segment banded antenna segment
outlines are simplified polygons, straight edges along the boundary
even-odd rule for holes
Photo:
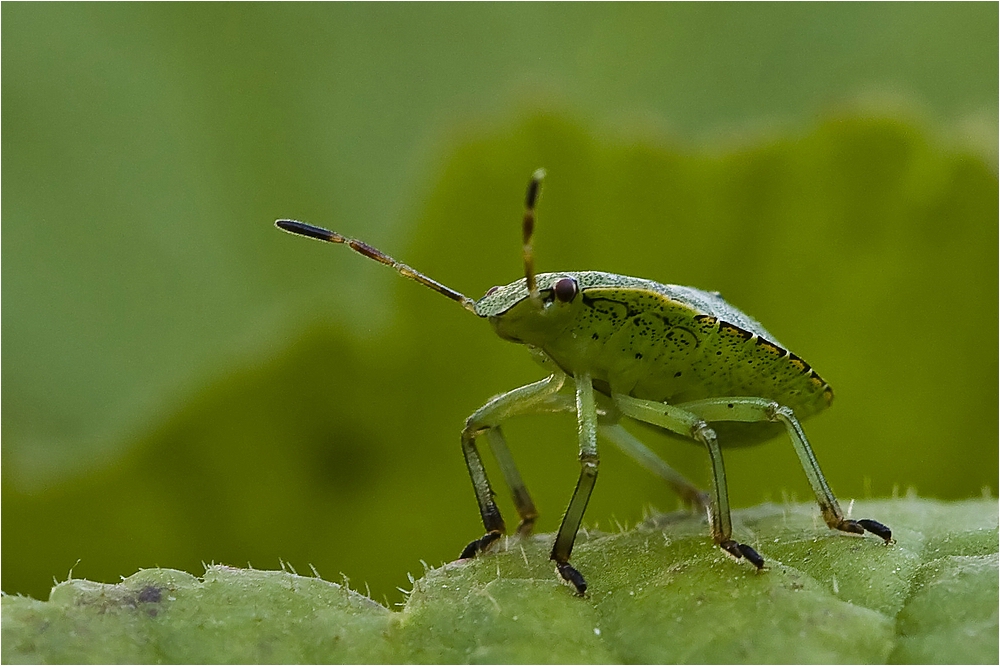
[[[535,277],[532,241],[534,231],[535,215],[535,207],[540,190],[541,183],[546,174],[545,168],[539,168],[533,173],[527,188],[525,203],[525,210],[522,228],[522,245],[525,280],[525,284],[530,299],[539,300],[539,294]]]
[[[388,255],[362,241],[344,236],[336,232],[299,221],[287,219],[280,219],[275,222],[277,227],[287,232],[314,239],[337,244],[343,244],[361,255],[385,265],[389,266],[402,276],[415,281],[457,302],[471,312],[475,312],[474,308],[475,302],[470,298],[438,282],[407,265],[397,261]]]

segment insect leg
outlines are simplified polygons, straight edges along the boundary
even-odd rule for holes
[[[549,558],[556,562],[556,569],[561,578],[574,586],[578,594],[582,595],[586,592],[587,586],[585,579],[576,569],[568,563],[576,536],[597,478],[599,459],[597,447],[597,426],[598,416],[590,374],[580,373],[575,376],[576,384],[576,408],[578,420],[580,474],[576,488],[565,513]]]
[[[708,494],[701,490],[682,475],[671,467],[633,435],[620,425],[611,425],[599,424],[598,429],[599,434],[610,441],[648,470],[663,479],[686,504],[694,508],[707,509],[710,503]]]
[[[506,483],[511,492],[513,501],[520,518],[520,522],[517,529],[518,534],[529,535],[538,516],[537,510],[510,452],[500,426],[498,425],[486,431],[487,439],[494,457],[500,468]]]
[[[804,432],[792,409],[767,399],[751,397],[721,397],[685,403],[680,406],[709,421],[780,422],[784,424],[821,509],[825,521],[830,528],[861,535],[868,530],[888,543],[892,540],[890,529],[877,521],[866,519],[856,521],[845,518],[837,500],[826,481]]]
[[[494,457],[500,468],[506,483],[511,492],[513,501],[520,518],[517,533],[522,536],[530,535],[538,515],[537,511],[508,447],[500,425],[496,425],[485,432]],[[549,394],[527,404],[522,404],[522,410],[507,416],[547,412],[551,413],[573,411],[574,407],[572,399],[568,396],[556,394]]]
[[[701,442],[708,450],[712,464],[713,480],[709,506],[709,513],[713,540],[724,550],[738,559],[744,557],[759,569],[763,566],[764,560],[753,548],[732,539],[732,528],[727,486],[723,457],[715,433],[700,416],[680,407],[614,393],[613,399],[617,408],[626,416],[658,426]]]
[[[500,423],[511,416],[539,411],[552,411],[560,406],[555,396],[565,381],[565,374],[558,372],[545,379],[513,390],[493,398],[468,418],[462,434],[462,448],[476,495],[486,534],[469,544],[461,553],[460,558],[468,558],[484,551],[507,530],[494,498],[494,494],[476,444],[476,438],[485,432],[514,498],[521,520],[519,531],[528,531],[538,514],[517,469],[499,427]]]

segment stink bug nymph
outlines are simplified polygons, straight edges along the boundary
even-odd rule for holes
[[[468,418],[460,438],[486,533],[463,549],[461,558],[472,558],[488,550],[506,530],[476,444],[477,437],[485,435],[511,493],[520,518],[519,535],[530,533],[538,513],[510,453],[499,426],[514,415],[547,412],[575,412],[578,421],[580,477],[550,552],[559,576],[581,595],[588,589],[584,577],[569,563],[572,547],[598,474],[598,435],[603,436],[667,482],[689,504],[707,508],[713,541],[729,554],[761,568],[765,561],[751,546],[733,540],[722,447],[757,443],[787,431],[829,528],[860,535],[867,531],[890,543],[891,530],[875,520],[847,520],[822,473],[799,421],[829,407],[833,391],[808,364],[783,346],[756,321],[725,301],[718,293],[596,271],[535,274],[532,249],[535,205],[544,171],[535,171],[528,185],[523,223],[523,278],[505,286],[493,287],[478,302],[428,277],[363,242],[298,221],[280,219],[275,224],[285,231],[329,242],[344,244],[449,298],[490,323],[501,338],[525,345],[550,376],[494,397]],[[625,416],[704,445],[710,456],[713,471],[711,493],[706,495],[663,461],[618,423]],[[574,390],[560,391],[568,383]]]

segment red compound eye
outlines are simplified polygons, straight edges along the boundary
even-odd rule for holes
[[[562,278],[555,283],[554,288],[554,292],[557,299],[562,302],[569,302],[573,300],[579,291],[577,283],[573,278]]]
[[[499,287],[498,286],[494,286],[490,288],[489,288],[485,295],[485,296],[489,296],[499,289]]]

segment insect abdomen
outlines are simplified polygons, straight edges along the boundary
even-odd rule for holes
[[[801,359],[765,337],[709,315],[696,315],[695,319],[713,329],[702,340],[702,354],[694,369],[694,380],[705,389],[699,397],[746,396],[767,398],[794,409],[801,419],[827,408],[832,400],[832,389]],[[683,401],[697,398],[682,395],[676,397]]]
[[[566,369],[587,369],[594,377],[607,383],[612,391],[675,404],[703,398],[729,396],[747,396],[768,398],[793,408],[803,418],[828,407],[833,392],[804,361],[765,337],[710,314],[701,313],[660,293],[636,289],[592,288],[585,291],[574,325],[546,351]],[[754,321],[726,304],[744,320]]]

